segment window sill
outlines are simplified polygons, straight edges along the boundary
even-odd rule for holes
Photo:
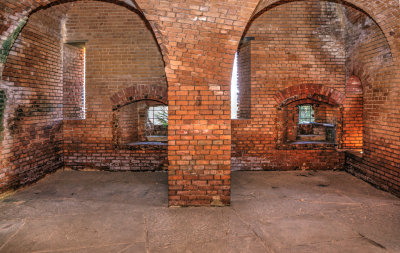
[[[131,142],[133,143],[129,143],[122,146],[122,149],[137,150],[166,150],[168,146],[168,143],[166,142]]]
[[[354,150],[340,150],[346,153],[346,155],[351,156],[360,157],[358,158],[363,158],[363,153],[361,149],[358,149]]]
[[[336,149],[337,144],[331,142],[323,141],[296,141],[292,142],[278,145],[277,148],[279,150],[331,150]]]
[[[313,122],[309,122],[307,123],[299,123],[299,125],[311,125],[320,126],[334,128],[335,126],[334,124],[328,123],[323,123]]]
[[[166,146],[169,144],[166,142],[160,142],[149,141],[145,142],[133,142],[126,145],[130,146]]]

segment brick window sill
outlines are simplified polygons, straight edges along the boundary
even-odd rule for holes
[[[344,149],[340,151],[342,151],[345,152],[347,156],[354,156],[352,157],[356,156],[355,157],[363,158],[363,153],[361,149],[349,150]]]
[[[296,142],[292,142],[278,145],[277,148],[279,150],[332,150],[336,149],[337,144],[331,142],[321,141],[294,141]]]
[[[164,142],[133,142],[122,146],[122,149],[137,150],[166,150],[168,146],[168,143]]]

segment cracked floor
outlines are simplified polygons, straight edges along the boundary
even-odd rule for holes
[[[374,188],[368,184],[344,172],[232,172],[232,203],[231,207],[215,208],[167,208],[167,175],[163,173],[129,173],[58,171],[35,184],[0,199],[0,252],[205,252],[363,252],[400,252],[400,199]]]

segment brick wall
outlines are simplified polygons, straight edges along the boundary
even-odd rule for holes
[[[114,94],[127,93],[129,88],[138,84],[146,86],[166,86],[164,66],[158,46],[151,32],[139,15],[124,7],[109,3],[94,1],[81,1],[68,4],[70,8],[67,15],[66,28],[66,42],[85,41],[86,55],[86,120],[64,121],[64,157],[66,166],[79,169],[84,167],[107,170],[158,170],[163,168],[167,155],[166,146],[129,149],[116,145],[115,138],[120,138],[118,142],[126,144],[132,141],[138,140],[138,124],[132,124],[137,117],[137,105],[125,105],[124,98],[117,95],[114,102],[109,98]],[[131,103],[135,101],[136,94],[132,94],[127,102]],[[115,101],[119,107],[114,109]]]
[[[59,5],[51,11],[41,10],[32,15],[13,46],[4,69],[2,78],[3,82],[2,86],[7,95],[6,113],[4,123],[3,137],[0,148],[1,152],[0,185],[0,190],[29,183],[62,166],[62,136],[61,132],[62,126],[63,85],[62,78],[63,73],[61,48],[62,40],[60,31],[61,27],[61,20],[64,16],[65,8]]]
[[[253,21],[244,37],[255,37],[238,51],[250,50],[251,56],[251,120],[232,122],[232,168],[237,169],[245,169],[282,170],[312,168],[317,169],[327,169],[342,168],[343,155],[337,153],[332,145],[297,145],[285,146],[283,151],[277,144],[282,136],[283,129],[279,130],[280,126],[288,130],[288,121],[278,116],[279,111],[274,96],[280,91],[292,86],[303,85],[307,87],[316,84],[343,92],[345,85],[345,46],[344,29],[341,25],[341,5],[330,2],[308,1],[283,1],[260,15]],[[293,94],[295,100],[301,100],[301,95],[308,96],[308,90],[299,90],[297,94]],[[297,135],[296,130],[291,129],[293,135]]]
[[[139,132],[143,132],[144,122],[138,122],[142,117],[143,112],[147,107],[145,102],[138,102],[122,107],[118,112],[118,126],[115,126],[119,132],[119,139],[118,141],[121,145],[139,141]]]

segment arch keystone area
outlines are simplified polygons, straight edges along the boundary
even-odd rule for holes
[[[141,84],[137,85],[134,85],[121,90],[109,97],[112,103],[112,107],[114,111],[124,106],[138,101],[145,100],[152,100],[157,101],[166,105],[168,104],[168,96],[167,87],[160,85],[147,85]]]
[[[336,105],[341,105],[345,98],[345,94],[335,89],[326,87],[326,86],[315,84],[304,84],[300,85],[292,86],[280,91],[273,96],[278,105],[278,108],[280,108],[291,102],[304,99],[311,98],[331,104]]]

